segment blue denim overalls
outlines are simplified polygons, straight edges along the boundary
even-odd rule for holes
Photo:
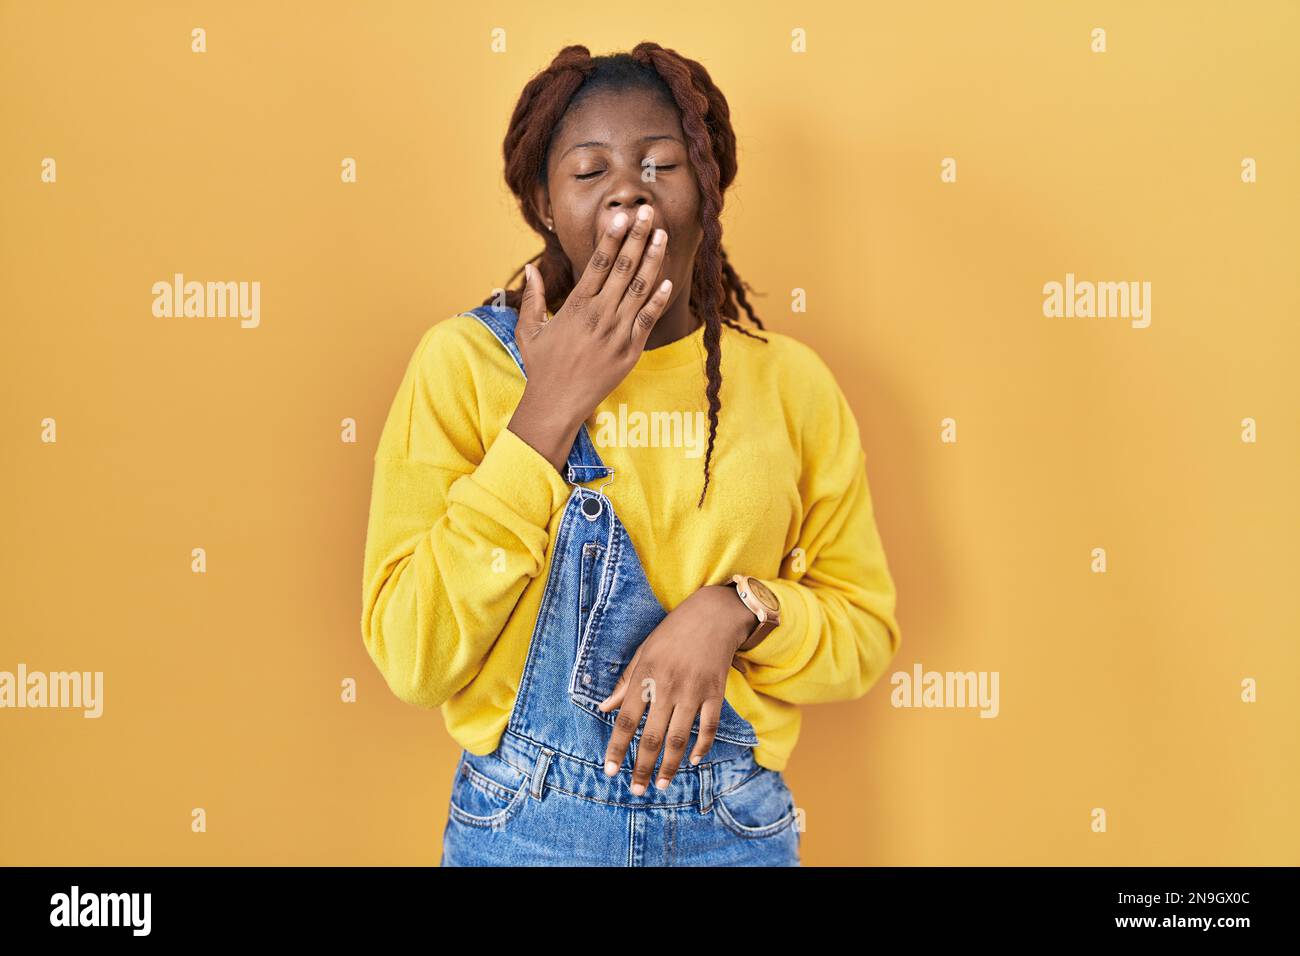
[[[678,772],[663,792],[654,787],[654,774],[643,796],[631,793],[631,776],[648,707],[616,777],[606,777],[603,766],[617,711],[602,714],[596,705],[609,695],[636,650],[667,614],[653,592],[632,543],[602,489],[612,481],[613,470],[603,464],[583,424],[567,461],[567,479],[574,488],[562,514],[516,703],[497,749],[486,757],[463,751],[454,776],[441,866],[579,865],[584,866],[798,866],[801,837],[794,800],[782,774],[755,763],[755,729],[725,700],[713,746],[697,767],[688,761],[699,727],[698,713]],[[522,358],[513,336],[518,313],[510,308],[479,307],[468,312],[485,324],[524,372]],[[598,489],[583,488],[583,482],[606,479]]]

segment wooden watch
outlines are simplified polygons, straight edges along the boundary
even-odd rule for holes
[[[746,650],[758,643],[772,630],[780,624],[779,601],[773,592],[760,580],[749,575],[737,574],[728,582],[728,586],[734,585],[738,595],[743,602],[755,615],[757,622],[753,630],[736,650]]]

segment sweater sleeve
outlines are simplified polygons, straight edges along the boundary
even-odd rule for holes
[[[809,376],[803,393],[810,418],[802,433],[803,472],[799,480],[805,509],[796,544],[777,577],[759,578],[777,595],[782,622],[755,647],[737,653],[736,664],[759,693],[797,704],[853,699],[864,695],[883,673],[901,644],[901,631],[895,616],[896,594],[876,524],[866,469],[866,457],[852,410],[829,369],[810,352],[815,374]]]
[[[527,583],[544,569],[551,519],[567,499],[571,488],[545,457],[504,425],[493,437],[480,434],[478,388],[510,389],[515,400],[522,393],[523,375],[505,382],[499,368],[482,369],[466,339],[471,333],[454,318],[430,328],[418,345],[394,397],[376,451],[364,557],[361,629],[364,645],[394,694],[403,701],[425,708],[437,708],[471,680],[502,631]]]

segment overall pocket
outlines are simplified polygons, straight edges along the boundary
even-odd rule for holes
[[[743,838],[762,838],[774,836],[794,824],[796,812],[793,796],[780,772],[757,765],[754,772],[736,785],[716,795],[714,799],[714,809],[720,822],[733,833]]]
[[[529,777],[493,755],[480,756],[464,751],[458,765],[452,787],[449,811],[451,817],[461,823],[471,826],[485,828],[500,828],[518,812],[527,796]]]

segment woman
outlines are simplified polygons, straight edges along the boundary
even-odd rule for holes
[[[894,590],[874,521],[857,423],[830,370],[810,348],[780,333],[756,334],[741,326],[737,304],[762,329],[721,246],[722,196],[738,170],[727,102],[701,65],[653,43],[641,43],[629,54],[592,58],[584,46],[569,46],[522,91],[504,143],[506,177],[526,220],[546,244],[519,286],[430,328],[419,343],[396,395],[378,446],[365,556],[362,631],[370,655],[399,699],[442,710],[449,731],[462,746],[443,841],[442,865],[798,865],[803,821],[782,773],[798,736],[801,704],[860,697],[882,673],[900,644]]]

